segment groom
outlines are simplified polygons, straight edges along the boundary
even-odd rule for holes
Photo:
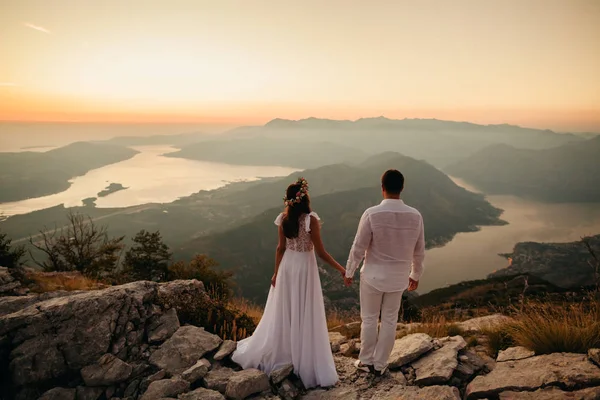
[[[360,291],[361,317],[361,348],[357,368],[380,375],[385,373],[389,356],[394,345],[398,315],[404,290],[412,291],[417,289],[419,280],[422,275],[425,245],[422,215],[415,209],[406,205],[399,199],[404,186],[404,177],[398,170],[387,170],[382,177],[382,191],[384,199],[381,204],[367,209],[362,216],[347,265],[345,281],[346,285],[350,285],[356,270],[364,257],[365,261],[361,270]],[[378,321],[381,314],[381,325],[378,333]]]

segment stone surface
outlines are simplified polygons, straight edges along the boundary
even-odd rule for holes
[[[490,329],[495,327],[500,326],[513,321],[510,317],[505,316],[501,314],[494,314],[490,315],[471,319],[458,323],[457,326],[464,331],[469,332],[480,332],[485,329]]]
[[[338,387],[328,390],[316,390],[308,392],[306,395],[300,397],[300,399],[305,400],[359,400],[359,395],[358,391],[354,388],[344,387]]]
[[[166,370],[169,375],[173,376],[181,373],[189,368],[207,353],[212,351],[218,348],[222,341],[219,337],[205,331],[204,329],[193,326],[183,326],[169,339],[160,346],[159,349],[152,354],[149,360],[151,364],[159,368]]]
[[[439,339],[439,342],[441,346],[454,349],[458,352],[466,348],[467,347],[467,343],[466,342],[462,336],[454,336],[450,337],[446,337]]]
[[[156,381],[151,383],[146,392],[142,395],[141,400],[153,400],[163,398],[177,398],[178,395],[189,391],[191,385],[187,381],[177,378],[173,378],[171,379],[165,379]]]
[[[208,374],[203,378],[204,384],[208,389],[216,390],[222,393],[225,393],[229,380],[233,376],[234,372],[231,368],[219,368],[218,369],[214,369],[208,372]]]
[[[288,379],[285,379],[279,388],[278,392],[280,399],[287,400],[294,400],[298,397],[300,393],[297,387]]]
[[[396,340],[391,354],[388,361],[390,368],[397,368],[410,363],[429,351],[433,349],[433,341],[431,337],[423,333],[415,333]]]
[[[597,349],[590,349],[588,352],[588,356],[590,360],[600,367],[600,349],[596,348]]]
[[[521,346],[513,347],[504,350],[500,350],[496,361],[499,362],[511,361],[529,358],[535,356],[535,352],[532,351],[526,348]]]
[[[484,376],[478,376],[467,386],[466,399],[478,399],[490,396],[494,396],[501,392],[510,390],[517,391],[533,391],[541,387],[552,386],[560,386],[564,389],[600,385],[600,369],[588,360],[587,356],[578,354],[558,353],[554,354],[538,356],[521,360],[498,363],[495,369],[490,373]]]
[[[415,383],[418,385],[435,385],[445,383],[449,381],[458,365],[457,356],[457,350],[450,346],[445,346],[428,354],[411,364],[416,373],[416,379]]]
[[[54,388],[45,392],[38,400],[76,400],[76,389],[60,388]]]
[[[352,339],[356,339],[360,337],[361,329],[361,323],[362,322],[358,321],[338,326],[331,329],[330,332],[335,332],[339,333],[345,337]]]
[[[205,359],[201,359],[194,365],[182,373],[182,378],[193,384],[199,380],[205,377],[209,370],[211,366],[210,362]]]
[[[360,351],[360,342],[356,341],[355,339],[351,339],[346,343],[341,345],[339,350],[342,355],[348,357],[359,353]]]
[[[273,385],[277,385],[287,378],[292,374],[294,368],[292,364],[287,365],[279,368],[273,371],[270,376],[270,379]]]
[[[250,396],[270,389],[269,379],[265,373],[256,369],[247,369],[236,373],[230,378],[226,388],[226,392],[225,394],[228,399],[237,400],[242,400]]]
[[[86,385],[91,387],[98,386],[108,386],[125,381],[131,376],[132,370],[132,366],[124,362],[111,354],[105,354],[95,363],[86,367],[81,370],[81,375]]]
[[[341,334],[337,332],[329,332],[329,339],[331,346],[332,352],[336,353],[340,350],[340,346],[345,343],[347,342],[347,338]]]
[[[177,398],[180,400],[225,400],[225,398],[222,394],[217,391],[212,390],[204,388],[199,388],[195,390],[181,395]]]
[[[157,315],[151,318],[148,325],[147,330],[148,342],[152,344],[156,343],[160,343],[171,337],[180,327],[179,319],[178,318],[176,308],[172,308],[161,314]]]
[[[485,360],[473,351],[467,350],[459,353],[458,360],[458,365],[453,375],[463,381],[468,381],[474,376],[478,373],[486,368],[486,360]]]
[[[567,392],[555,387],[551,387],[538,390],[534,392],[519,392],[509,391],[500,393],[499,398],[501,400],[580,400],[595,400],[600,399],[600,387],[584,389],[571,392]]]
[[[218,351],[213,358],[218,361],[219,361],[224,359],[230,355],[235,351],[237,347],[237,343],[233,341],[229,340],[225,340],[222,344]]]
[[[76,388],[76,400],[98,400],[103,393],[104,393],[104,389],[101,387],[88,387],[80,386]]]
[[[456,387],[446,386],[432,386],[420,388],[412,386],[408,387],[397,386],[388,391],[379,393],[374,399],[381,400],[461,400],[459,391]]]

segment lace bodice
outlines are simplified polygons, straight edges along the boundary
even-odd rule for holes
[[[291,239],[287,237],[286,244],[286,249],[301,252],[308,252],[313,251],[314,247],[311,239],[310,232],[310,217],[313,216],[319,220],[321,220],[316,213],[312,212],[311,213],[300,216],[299,225],[299,232],[297,237]],[[282,224],[283,214],[280,214],[275,221],[275,224],[278,226]]]

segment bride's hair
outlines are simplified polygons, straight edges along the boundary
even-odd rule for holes
[[[285,236],[290,239],[298,237],[300,221],[299,219],[302,215],[311,213],[310,200],[307,192],[304,196],[302,196],[299,202],[288,202],[283,216],[282,225]],[[302,188],[302,184],[298,183],[289,185],[286,191],[286,199],[297,199],[298,194]]]

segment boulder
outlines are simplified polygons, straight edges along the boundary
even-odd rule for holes
[[[278,392],[279,396],[280,399],[287,400],[294,400],[298,397],[300,392],[299,391],[296,387],[289,379],[285,379],[279,388]]]
[[[179,400],[225,400],[225,398],[222,394],[217,391],[212,390],[204,388],[199,388],[193,391],[183,394],[178,397]]]
[[[338,387],[328,390],[323,390],[321,389],[310,391],[305,395],[300,397],[301,400],[359,400],[359,394],[357,389],[349,387]]]
[[[505,316],[501,314],[495,314],[471,319],[458,323],[457,325],[460,329],[466,332],[480,332],[486,329],[492,329],[504,325],[513,321],[510,317]]]
[[[224,359],[230,355],[235,351],[237,347],[237,343],[233,341],[229,340],[225,340],[222,344],[218,351],[213,358],[215,359],[213,360],[219,361]]]
[[[104,392],[104,388],[98,387],[90,387],[80,386],[76,388],[76,400],[98,400]]]
[[[567,392],[555,387],[550,387],[548,388],[540,389],[534,392],[521,392],[509,391],[500,393],[499,398],[501,400],[563,400],[567,399],[572,400],[591,400],[600,399],[600,387],[596,387],[569,392]]]
[[[201,359],[194,365],[182,373],[181,377],[186,380],[192,384],[205,377],[209,370],[211,366],[209,361],[205,359]]]
[[[91,387],[98,386],[108,386],[128,380],[132,372],[132,366],[124,362],[111,354],[105,354],[95,363],[86,367],[81,370],[81,375],[86,385]]]
[[[270,376],[270,379],[273,385],[277,385],[283,381],[291,375],[294,369],[293,365],[292,364],[288,364],[273,371]]]
[[[76,389],[72,389],[62,388],[54,388],[47,391],[38,399],[40,400],[76,400]]]
[[[457,351],[451,346],[445,346],[422,357],[422,358],[411,364],[416,373],[416,379],[415,383],[418,385],[435,385],[445,383],[449,381],[458,365],[457,356]]]
[[[340,348],[341,345],[347,342],[347,338],[341,334],[337,332],[329,332],[329,339],[332,351],[333,352],[335,353],[339,352]]]
[[[161,343],[171,337],[180,327],[179,319],[178,318],[176,308],[171,308],[164,313],[155,316],[150,319],[147,329],[148,342],[152,344]]]
[[[204,385],[209,389],[216,390],[222,393],[226,392],[227,385],[230,379],[235,371],[229,368],[220,368],[209,371],[208,373],[203,379]]]
[[[270,389],[269,379],[265,373],[256,369],[247,369],[236,373],[230,378],[226,388],[226,392],[225,394],[227,398],[235,400],[242,400],[250,396]]]
[[[207,353],[213,351],[218,348],[222,341],[218,336],[207,332],[204,329],[193,326],[183,326],[178,329],[173,336],[161,345],[159,349],[152,354],[149,360],[151,364],[159,368],[166,370],[167,374],[172,376],[180,374],[192,366]]]
[[[456,387],[448,386],[432,386],[420,388],[412,386],[407,387],[397,386],[388,391],[378,394],[375,398],[378,400],[459,400],[461,399],[459,391]]]
[[[485,376],[477,376],[466,388],[466,399],[478,399],[497,396],[499,393],[510,390],[517,391],[534,391],[541,387],[556,386],[567,389],[600,385],[600,369],[588,360],[587,356],[579,354],[561,353],[537,356],[525,359],[498,363],[495,369]]]
[[[496,361],[499,362],[512,361],[524,359],[529,358],[535,356],[535,352],[521,346],[515,346],[517,347],[512,347],[505,350],[500,350]]]
[[[478,373],[486,368],[486,360],[485,360],[473,351],[468,350],[459,353],[458,362],[458,366],[454,372],[454,376],[463,381],[468,381],[474,376]]]
[[[596,365],[600,367],[600,349],[596,348],[597,349],[589,349],[588,354],[589,359],[596,364]]]
[[[393,349],[388,361],[390,368],[399,368],[410,363],[429,351],[434,347],[432,338],[428,335],[423,333],[417,333],[405,336],[402,338],[395,341]]]
[[[355,339],[351,339],[346,343],[341,345],[339,350],[342,355],[347,357],[351,357],[351,356],[359,353],[360,351],[360,342],[356,341]]]
[[[177,396],[190,390],[190,383],[180,378],[173,378],[171,379],[165,379],[156,381],[151,383],[146,392],[142,395],[141,400],[154,400],[162,398],[177,398]]]

